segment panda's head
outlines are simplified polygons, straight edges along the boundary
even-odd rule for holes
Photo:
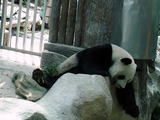
[[[134,60],[130,54],[128,52],[121,48],[115,45],[112,45],[112,59],[113,63],[111,67],[109,68],[109,72],[111,79],[111,81],[115,87],[120,88],[125,88],[125,85],[133,80],[134,76],[136,72],[137,65],[135,64]]]

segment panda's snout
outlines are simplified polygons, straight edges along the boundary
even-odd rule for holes
[[[124,89],[127,83],[123,80],[118,80],[115,85],[118,89],[119,88]]]
[[[120,89],[124,89],[125,87],[126,86],[122,87],[121,85],[117,84],[116,83],[115,87]]]
[[[126,85],[126,82],[122,80],[113,80],[112,83],[115,87],[120,89],[124,89]]]
[[[117,88],[121,88],[121,87],[118,83],[117,85],[117,80],[113,80],[112,85],[113,85]]]

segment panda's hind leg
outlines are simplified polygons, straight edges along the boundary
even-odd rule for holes
[[[67,72],[78,73],[82,72],[81,71],[81,70],[78,66],[78,60],[76,56],[76,54],[73,55],[57,66],[55,69],[56,73],[55,71],[54,74],[50,75],[47,75],[47,76],[43,74],[43,71],[39,69],[35,69],[32,74],[32,77],[39,85],[48,89],[56,82],[59,77]]]
[[[79,62],[77,58],[77,54],[75,54],[73,55],[67,59],[59,65],[57,67],[57,72],[58,74],[56,75],[61,75],[69,71],[74,71],[75,68],[75,71],[77,66],[78,68],[78,62]]]

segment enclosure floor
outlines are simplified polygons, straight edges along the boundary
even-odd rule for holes
[[[42,57],[39,56],[27,54],[22,53],[9,50],[4,49],[0,49],[0,59],[6,59],[8,61],[18,63],[29,66],[33,66],[31,67],[35,66],[39,67],[40,65],[40,58]]]
[[[22,98],[16,94],[15,91],[15,87],[13,81],[12,83],[13,74],[21,71],[29,75],[31,75],[33,70],[38,67],[39,67],[40,63],[40,57],[38,56],[26,54],[21,53],[7,50],[1,49],[0,50],[0,98],[4,98],[8,97],[15,98]]]

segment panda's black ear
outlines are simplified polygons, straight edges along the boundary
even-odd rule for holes
[[[128,65],[132,63],[132,60],[129,58],[122,58],[121,61],[123,63],[126,65]]]

